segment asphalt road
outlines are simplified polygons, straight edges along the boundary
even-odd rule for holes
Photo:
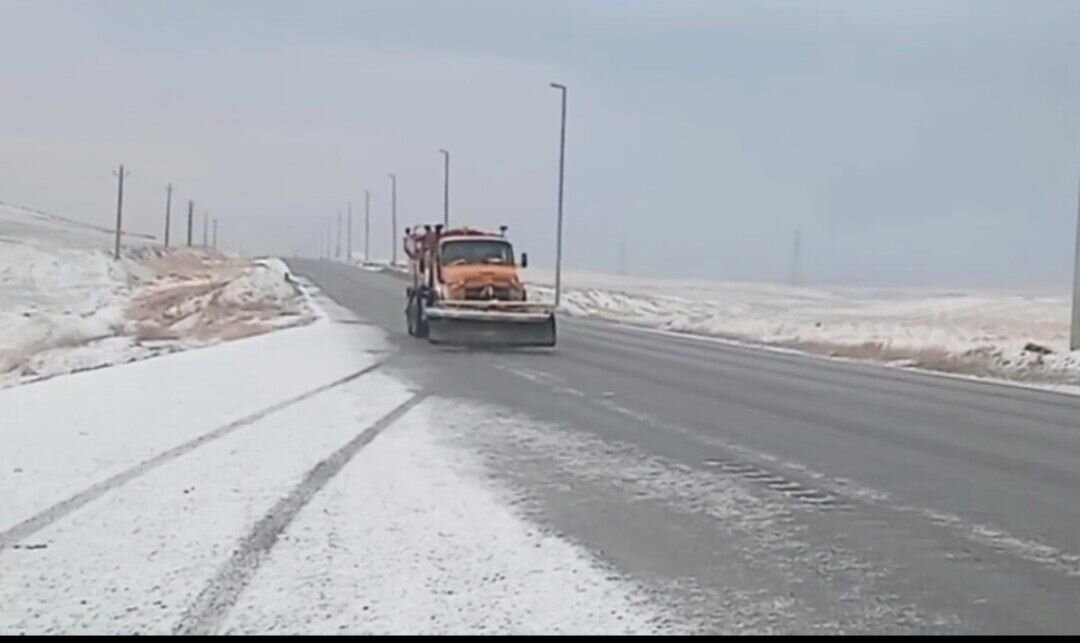
[[[553,351],[473,351],[441,349],[404,335],[404,282],[395,277],[328,262],[295,260],[289,264],[344,307],[385,330],[398,350],[393,366],[435,395],[481,403],[541,427],[498,435],[477,428],[475,447],[490,455],[494,474],[528,491],[535,501],[526,508],[539,521],[585,545],[618,571],[646,583],[681,616],[710,631],[1076,633],[1080,625],[1080,397],[734,345],[560,317],[559,344]]]

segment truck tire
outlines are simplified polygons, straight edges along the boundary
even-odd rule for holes
[[[411,324],[413,331],[413,336],[420,338],[428,338],[428,322],[423,312],[423,303],[418,299],[414,307],[414,315]]]
[[[415,316],[414,312],[415,304],[415,300],[410,296],[405,309],[405,314],[407,329],[407,334],[411,337],[416,337],[414,321]]]

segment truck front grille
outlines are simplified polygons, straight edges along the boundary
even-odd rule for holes
[[[513,300],[513,290],[508,287],[504,287],[482,286],[483,287],[467,287],[465,290],[465,299],[475,301],[488,301],[492,300],[505,301],[509,301]]]

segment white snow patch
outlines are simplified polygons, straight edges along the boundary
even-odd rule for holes
[[[15,206],[0,204],[0,388],[79,370],[125,362],[299,323],[311,318],[283,263],[272,259],[254,263],[200,250],[176,249],[169,251],[149,244],[149,239],[127,236],[120,261],[111,257],[112,235],[108,230]]]
[[[385,345],[381,334],[367,327],[325,323],[285,330],[220,345],[208,350],[182,352],[156,359],[39,382],[33,385],[0,390],[0,444],[0,529],[8,528],[47,507],[159,453],[282,400],[333,381],[374,363]]]
[[[304,507],[255,576],[226,625],[229,632],[384,632],[388,633],[483,632],[653,632],[657,611],[637,596],[635,584],[602,567],[577,545],[543,532],[516,514],[501,490],[481,478],[468,453],[440,442],[440,417],[421,405],[386,430]],[[0,633],[116,634],[172,632],[254,527],[322,461],[415,393],[409,385],[378,370],[280,409],[149,470],[0,551]],[[314,324],[122,366],[0,391],[0,444],[0,533],[134,466],[224,426],[368,367],[386,351],[385,335],[369,326],[336,323],[325,314]]]
[[[311,467],[410,396],[411,392],[395,379],[375,373],[286,408],[236,432],[209,443],[109,493],[90,506],[32,536],[30,543],[46,546],[42,549],[4,551],[0,558],[0,633],[124,634],[129,633],[168,634],[197,595],[230,555],[234,547],[275,502],[296,486]]]
[[[604,569],[581,549],[520,519],[496,490],[481,481],[479,466],[468,452],[448,445],[440,435],[446,408],[431,400],[416,407],[372,443],[307,507],[285,534],[231,616],[226,633],[501,634],[658,633],[658,613],[635,598],[635,585]]]

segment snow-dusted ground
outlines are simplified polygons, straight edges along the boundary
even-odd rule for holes
[[[843,357],[884,361],[900,365],[962,373],[1041,382],[1080,384],[1080,354],[1068,351],[1070,302],[1064,294],[824,287],[794,287],[774,284],[672,279],[651,279],[572,272],[564,273],[563,310],[567,315],[602,319],[657,329],[772,345]],[[552,277],[548,272],[529,269],[533,297],[550,301]]]
[[[296,288],[285,280],[285,268],[280,261],[252,262],[209,252],[181,249],[167,252],[139,236],[126,238],[121,260],[115,262],[111,256],[112,236],[110,231],[0,202],[0,387],[180,350],[307,321],[311,318]]]
[[[482,633],[553,634],[625,634],[659,632],[656,610],[643,603],[632,585],[603,569],[582,549],[521,519],[507,501],[511,494],[490,485],[474,455],[448,442],[445,427],[454,416],[472,411],[435,398],[418,405],[364,451],[305,509],[296,524],[286,532],[256,580],[227,620],[225,633],[288,633],[459,634]]]
[[[285,633],[660,632],[660,609],[644,600],[636,584],[611,571],[577,545],[532,524],[515,509],[512,492],[483,475],[473,453],[446,438],[441,428],[451,410],[382,367],[393,356],[380,331],[354,321],[352,316],[315,293],[307,298],[320,313],[315,323],[208,347],[0,390],[0,577],[0,633]]]

